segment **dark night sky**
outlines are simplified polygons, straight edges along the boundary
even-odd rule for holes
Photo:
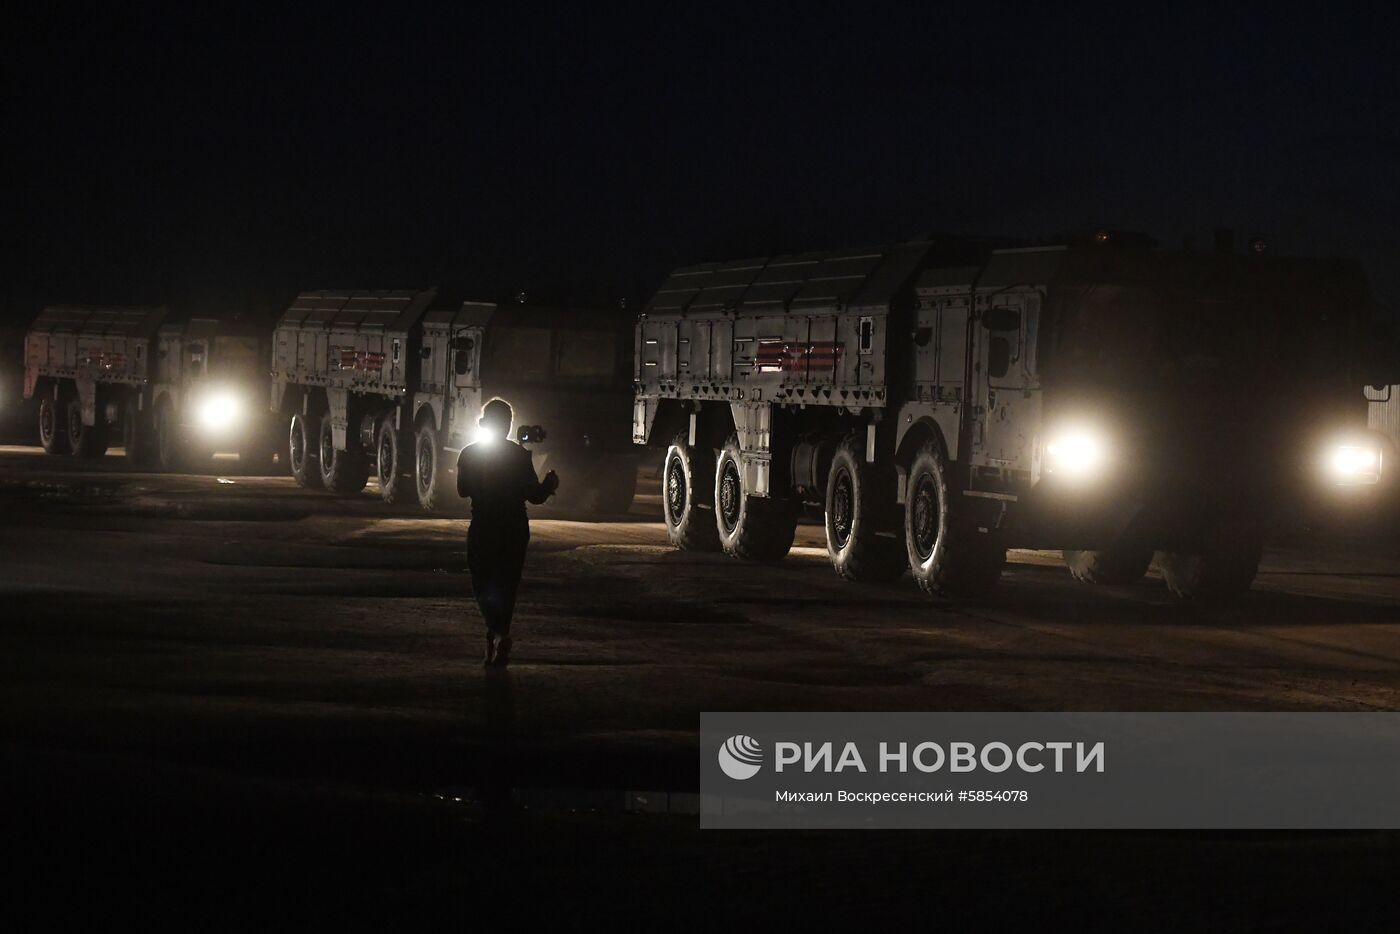
[[[1205,249],[1217,224],[1270,237],[1276,251],[1361,256],[1380,298],[1394,308],[1400,293],[1400,96],[1392,20],[1350,21],[1276,8],[1190,21],[1159,19],[1131,3],[1106,16],[1063,5],[1032,21],[1012,7],[975,13],[884,11],[853,3],[833,14],[726,12],[712,5],[626,17],[579,6],[565,13],[441,6],[435,14],[343,3],[279,14],[212,5],[134,13],[117,4],[8,14],[5,35],[1,314],[17,322],[51,301],[163,301],[215,311],[280,304],[297,288],[439,284],[456,293],[494,298],[524,288],[539,297],[642,301],[670,267],[702,259],[912,238],[935,230],[1037,236],[1106,225],[1143,230],[1174,246],[1189,234]]]

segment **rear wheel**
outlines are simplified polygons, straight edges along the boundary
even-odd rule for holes
[[[907,556],[916,581],[926,593],[947,596],[979,596],[992,590],[998,581],[1005,562],[1005,550],[991,534],[980,530],[970,509],[953,497],[956,487],[952,479],[950,466],[939,444],[929,441],[920,448],[910,466],[905,510],[904,533]]]
[[[1246,519],[1228,519],[1216,524],[1199,550],[1193,553],[1157,552],[1156,562],[1170,591],[1179,599],[1192,602],[1224,600],[1241,595],[1249,590],[1257,573],[1262,553],[1262,527],[1257,521]]]
[[[447,455],[441,446],[435,426],[428,420],[417,429],[415,440],[414,470],[416,491],[420,506],[426,511],[433,512],[446,509],[456,495],[451,485],[452,473],[447,461]]]
[[[319,432],[319,463],[322,485],[327,491],[340,496],[354,495],[364,489],[368,480],[368,463],[361,453],[335,449],[333,427],[330,417],[322,417]]]
[[[718,458],[715,476],[715,511],[720,544],[726,554],[747,560],[772,561],[785,557],[791,549],[794,538],[798,512],[796,505],[785,501],[751,495],[744,487],[741,454],[737,435],[730,435]]]
[[[1114,585],[1130,584],[1140,580],[1147,572],[1154,556],[1151,548],[1125,543],[1118,543],[1109,549],[1092,551],[1084,550],[1067,550],[1062,552],[1063,559],[1075,578],[1084,583]]]
[[[385,503],[399,505],[410,502],[416,497],[415,478],[410,459],[404,449],[404,442],[391,414],[381,422],[376,439],[376,473],[382,499]]]
[[[71,451],[76,456],[90,459],[104,456],[108,446],[106,422],[99,418],[93,425],[84,425],[82,417],[82,403],[75,393],[68,400],[66,409],[68,444]]]
[[[71,453],[66,423],[66,404],[62,405],[51,396],[47,395],[41,399],[39,407],[39,433],[42,447],[46,453],[57,455],[67,455]]]
[[[687,433],[681,432],[668,448],[663,471],[663,509],[668,538],[673,546],[688,551],[714,551],[720,548],[719,534],[714,513],[714,458],[709,448],[689,446]]]
[[[828,552],[837,574],[848,580],[886,582],[900,578],[907,566],[904,550],[895,532],[893,485],[893,477],[880,477],[875,466],[864,460],[864,435],[853,434],[842,441],[835,451],[828,476],[825,507],[825,522]]]
[[[291,419],[289,430],[288,458],[290,468],[297,485],[309,489],[323,489],[317,455],[318,445],[317,442],[320,417],[296,414]]]

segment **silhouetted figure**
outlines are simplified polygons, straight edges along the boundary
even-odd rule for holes
[[[457,467],[457,485],[459,496],[472,499],[472,518],[468,532],[468,561],[474,592],[487,627],[486,664],[503,667],[508,663],[512,642],[509,632],[529,537],[529,524],[525,502],[541,504],[558,489],[558,478],[552,469],[541,482],[535,473],[530,452],[508,438],[514,415],[508,402],[495,397],[483,407],[477,441],[461,450]]]

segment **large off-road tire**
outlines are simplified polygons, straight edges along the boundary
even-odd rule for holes
[[[716,551],[721,547],[714,508],[714,489],[715,461],[712,450],[704,446],[690,447],[687,433],[683,432],[675,437],[668,449],[663,469],[662,501],[664,517],[669,541],[677,548],[690,551]]]
[[[142,467],[150,465],[154,459],[155,450],[153,428],[147,412],[140,411],[136,399],[128,399],[122,409],[122,434],[123,446],[127,462],[133,465]]]
[[[825,523],[828,552],[836,572],[846,580],[884,582],[896,580],[905,572],[907,561],[896,527],[893,475],[882,477],[875,466],[864,460],[864,434],[853,434],[844,439],[835,450],[828,475],[825,505]]]
[[[337,450],[334,445],[333,429],[330,417],[322,417],[318,435],[319,443],[318,458],[322,485],[328,492],[341,496],[349,496],[361,492],[367,484],[369,469],[366,457],[359,451]]]
[[[1153,560],[1153,553],[1151,548],[1122,541],[1105,550],[1066,550],[1062,552],[1063,560],[1074,578],[1085,583],[1109,585],[1124,585],[1133,583],[1145,576]]]
[[[39,434],[42,447],[46,453],[65,456],[72,453],[67,432],[66,415],[67,408],[66,399],[61,396],[57,401],[49,394],[41,399],[39,406]]]
[[[321,418],[316,415],[294,414],[290,422],[287,452],[288,463],[297,486],[309,489],[323,489],[319,465],[319,429]]]
[[[414,469],[415,487],[419,503],[422,509],[429,512],[438,512],[446,509],[457,500],[454,469],[456,464],[449,463],[449,454],[442,447],[437,430],[431,421],[425,421],[416,431],[415,440]]]
[[[1179,599],[1191,602],[1220,601],[1239,596],[1249,590],[1257,573],[1262,553],[1262,525],[1253,519],[1226,519],[1217,523],[1199,549],[1193,553],[1157,552],[1155,560],[1170,591]]]
[[[392,415],[383,419],[377,432],[375,464],[381,499],[387,504],[401,505],[416,501],[415,475],[409,449]]]
[[[162,472],[178,472],[186,467],[188,460],[173,408],[169,403],[158,406],[155,415],[155,430],[154,449],[156,465]]]
[[[93,459],[102,457],[108,449],[108,427],[104,419],[99,418],[94,425],[84,425],[82,421],[82,407],[80,399],[75,393],[68,400],[66,408],[66,423],[69,449],[74,455],[82,458]]]
[[[747,560],[775,561],[787,556],[793,543],[799,508],[795,503],[752,495],[745,488],[739,441],[736,434],[730,434],[716,462],[714,503],[720,544],[725,554]]]
[[[978,530],[973,513],[958,495],[949,464],[941,446],[930,440],[920,447],[910,465],[904,515],[904,535],[907,557],[915,579],[925,593],[944,596],[979,596],[988,593],[996,586],[1005,562],[1005,549],[992,534]]]

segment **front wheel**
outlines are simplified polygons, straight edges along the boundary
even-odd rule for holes
[[[714,458],[710,449],[702,446],[693,447],[688,444],[688,434],[683,432],[675,437],[668,449],[663,471],[663,512],[669,541],[674,547],[689,551],[716,551],[721,546],[714,511]]]
[[[298,486],[309,489],[322,489],[322,484],[317,455],[318,445],[314,440],[318,438],[319,418],[298,413],[292,416],[289,429],[288,461],[294,479]]]
[[[864,435],[854,434],[843,440],[834,453],[828,475],[825,506],[825,524],[828,552],[834,568],[841,577],[854,581],[888,582],[899,579],[908,565],[895,530],[894,478],[880,476],[875,466],[864,460]]]
[[[921,447],[910,466],[906,500],[904,529],[907,554],[915,578],[924,593],[946,596],[979,596],[990,592],[997,584],[1005,562],[1005,550],[991,534],[979,530],[969,507],[953,498],[957,488],[952,479],[950,465],[937,443],[929,442]]]
[[[82,458],[93,459],[102,457],[108,448],[107,423],[100,418],[92,425],[84,425],[82,417],[82,403],[75,393],[67,401],[67,432],[69,449],[75,455]]]
[[[416,431],[414,464],[415,486],[419,503],[425,511],[434,512],[446,509],[455,496],[447,453],[442,448],[435,426],[430,422],[425,422]]]
[[[319,434],[319,460],[322,485],[327,491],[340,496],[354,495],[364,489],[368,480],[368,466],[363,455],[346,450],[335,449],[333,427],[330,417],[322,417]]]
[[[404,449],[403,439],[392,415],[383,420],[377,433],[376,454],[376,472],[381,498],[386,504],[399,505],[409,502],[416,496],[414,471],[410,468],[410,460]]]
[[[39,434],[43,450],[47,453],[55,455],[67,455],[71,453],[71,449],[65,423],[66,405],[62,406],[51,396],[45,396],[40,402],[38,415],[39,421]]]
[[[715,511],[720,544],[726,554],[743,559],[759,561],[776,561],[788,555],[794,540],[798,511],[796,505],[785,501],[751,495],[745,488],[740,448],[737,434],[731,434],[718,458],[715,477]]]

